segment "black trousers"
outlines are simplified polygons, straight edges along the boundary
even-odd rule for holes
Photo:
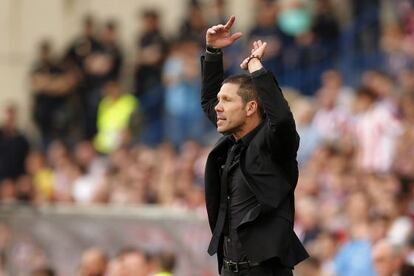
[[[221,276],[293,276],[292,269],[284,266],[280,264],[281,263],[277,260],[272,259],[264,262],[257,266],[235,272],[227,270],[223,267],[221,272]]]

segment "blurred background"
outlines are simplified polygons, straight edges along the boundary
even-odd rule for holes
[[[225,22],[231,14],[237,17],[233,29],[244,33],[239,42],[225,50],[225,75],[238,74],[240,61],[248,54],[253,40],[261,39],[269,43],[264,65],[275,74],[293,111],[301,141],[298,156],[300,175],[296,191],[296,232],[312,256],[294,270],[296,276],[414,275],[414,0],[177,0],[173,1],[151,0],[1,0],[0,5],[0,261],[0,275],[17,275],[148,276],[168,272],[177,275],[217,275],[215,258],[207,256],[206,249],[210,236],[204,204],[204,166],[208,152],[219,136],[203,115],[200,106],[200,71],[199,58],[205,47],[204,34],[209,26]]]

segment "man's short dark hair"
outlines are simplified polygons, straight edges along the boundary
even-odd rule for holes
[[[222,84],[230,83],[239,85],[239,90],[238,88],[237,94],[241,97],[244,104],[246,104],[250,101],[256,101],[258,106],[257,110],[260,116],[263,117],[264,113],[261,102],[256,89],[250,76],[246,74],[237,74],[239,75],[234,75],[229,77],[224,80]]]

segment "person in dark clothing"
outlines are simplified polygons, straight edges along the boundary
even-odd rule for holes
[[[321,44],[325,57],[330,64],[328,64],[332,66],[335,58],[337,57],[337,52],[339,47],[340,28],[338,20],[335,16],[331,0],[317,0],[316,4],[313,24],[312,27],[312,32],[314,33],[316,42]]]
[[[294,192],[298,177],[298,168],[296,158],[299,141],[291,111],[272,73],[266,70],[261,63],[267,43],[260,40],[253,43],[251,54],[240,65],[242,69],[247,70],[250,74],[233,76],[223,80],[223,60],[222,49],[232,44],[241,37],[241,33],[229,33],[236,17],[232,16],[226,25],[217,25],[208,29],[206,34],[207,52],[201,57],[202,69],[202,87],[201,104],[204,111],[220,133],[224,134],[208,156],[205,173],[205,193],[209,224],[213,234],[208,250],[209,255],[217,254],[220,273],[224,275],[264,276],[269,275],[292,275],[292,270],[295,265],[309,256],[293,230],[294,214]]]
[[[33,108],[32,115],[35,123],[40,133],[42,147],[45,151],[47,147],[54,139],[66,140],[69,136],[72,119],[74,113],[71,109],[72,93],[74,87],[77,81],[75,77],[63,68],[52,56],[51,44],[47,41],[43,41],[39,48],[39,56],[34,65],[31,74],[31,86],[33,101]]]
[[[90,139],[96,134],[96,118],[98,105],[102,97],[101,90],[106,80],[111,77],[111,74],[118,74],[117,69],[112,70],[116,64],[116,59],[112,55],[118,53],[117,48],[113,42],[108,39],[105,46],[95,32],[95,22],[92,16],[86,16],[83,22],[83,33],[72,42],[65,55],[64,60],[68,67],[79,75],[80,80],[77,88],[77,92],[80,104],[80,109],[82,116],[82,120],[81,124],[83,128],[82,138]],[[106,25],[104,29],[103,37],[116,37],[115,32],[116,30],[115,25],[111,26]]]
[[[263,60],[263,64],[266,68],[272,72],[277,75],[283,72],[284,68],[280,65],[283,62],[282,57],[282,53],[286,44],[290,43],[292,39],[281,31],[279,27],[275,24],[275,20],[277,12],[274,2],[264,1],[259,4],[258,11],[256,17],[255,23],[250,31],[248,35],[248,46],[256,40],[261,40],[267,42],[267,53]]]
[[[140,139],[142,143],[150,145],[156,145],[160,143],[162,139],[162,117],[164,88],[162,84],[162,74],[163,66],[168,50],[168,45],[166,40],[160,30],[160,16],[155,10],[148,10],[143,13],[141,17],[143,27],[143,32],[138,40],[137,47],[137,62],[135,70],[134,85],[134,94],[139,99],[140,103],[142,117],[141,126],[141,135]]]
[[[357,51],[361,52],[361,57],[371,54],[378,51],[380,43],[379,42],[381,33],[380,20],[380,7],[381,1],[377,0],[367,0],[363,1],[355,0],[351,0],[352,10],[352,14],[353,16],[352,21],[355,26],[353,27],[359,31],[354,32],[355,37],[354,38],[355,42],[354,46]]]
[[[95,23],[93,17],[89,15],[86,15],[83,21],[83,33],[72,42],[66,52],[64,59],[72,65],[78,67],[78,69],[84,72],[84,64],[87,57],[96,50],[102,48],[95,34]]]
[[[146,10],[142,15],[143,34],[139,37],[137,45],[138,54],[135,75],[135,95],[139,98],[161,83],[162,66],[166,56],[167,48],[167,42],[160,30],[160,20],[159,15],[156,11],[150,10]]]
[[[117,25],[115,21],[109,19],[106,23],[103,31],[101,37],[101,49],[97,52],[106,60],[107,64],[106,70],[101,73],[100,78],[103,79],[103,82],[116,81],[120,78],[123,61],[123,55],[120,47],[118,43],[117,30]]]
[[[16,179],[25,172],[24,166],[26,157],[29,151],[29,145],[28,141],[24,135],[19,132],[16,126],[17,113],[17,109],[12,105],[6,107],[5,112],[5,116],[3,124],[0,128],[0,181],[8,178],[12,179]]]

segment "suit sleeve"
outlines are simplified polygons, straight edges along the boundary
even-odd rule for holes
[[[299,144],[299,137],[297,133],[294,119],[289,106],[277,82],[272,73],[263,68],[252,73],[251,76],[258,93],[259,99],[266,115],[266,124],[267,130],[266,141],[273,155],[274,154],[283,155],[283,158],[295,159]]]
[[[216,113],[214,108],[217,104],[217,95],[221,87],[224,78],[223,67],[223,62],[222,53],[218,54],[213,54],[207,53],[201,57],[201,72],[202,76],[201,99],[201,106],[204,112],[212,123],[216,126],[217,122]]]

